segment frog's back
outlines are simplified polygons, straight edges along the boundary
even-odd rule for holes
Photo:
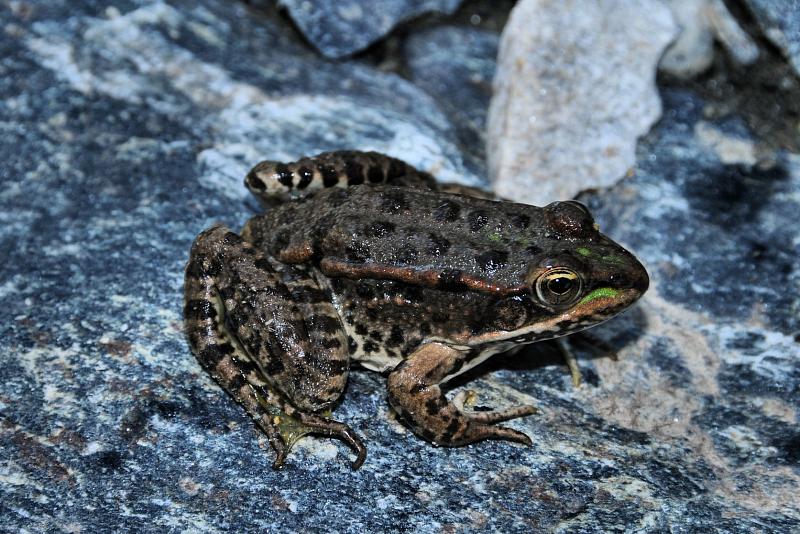
[[[471,289],[503,293],[521,289],[530,265],[565,247],[570,239],[592,227],[592,219],[564,224],[564,218],[544,208],[506,202],[498,202],[453,194],[389,186],[358,186],[348,188],[323,190],[309,197],[284,204],[262,216],[253,219],[246,230],[249,239],[285,262],[294,263],[320,261],[324,270],[344,277],[394,279],[442,289],[466,285]]]

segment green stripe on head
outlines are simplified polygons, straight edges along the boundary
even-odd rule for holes
[[[584,304],[600,298],[613,298],[618,295],[619,291],[609,287],[602,287],[592,291],[582,299],[580,300],[579,304]]]

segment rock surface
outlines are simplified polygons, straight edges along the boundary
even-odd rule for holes
[[[757,141],[740,120],[708,121],[703,116],[704,102],[690,93],[672,90],[664,95],[665,118],[637,149],[637,174],[601,194],[583,195],[605,232],[634,249],[652,273],[652,288],[640,306],[592,332],[619,351],[620,362],[578,350],[586,385],[574,390],[559,358],[535,346],[513,357],[498,357],[454,385],[477,390],[480,405],[494,407],[533,401],[542,413],[511,424],[535,438],[530,449],[496,441],[458,449],[438,449],[414,437],[389,413],[382,376],[357,370],[336,415],[360,433],[370,449],[366,464],[356,473],[348,468],[349,451],[338,442],[307,438],[280,472],[271,470],[272,453],[241,409],[218,388],[193,359],[182,333],[182,271],[193,236],[216,220],[237,228],[252,212],[239,178],[260,157],[287,157],[345,145],[389,151],[444,176],[468,175],[445,108],[413,85],[362,64],[321,62],[275,18],[250,19],[244,9],[207,0],[119,1],[111,8],[89,0],[14,3],[0,14],[0,196],[2,200],[0,310],[0,518],[7,531],[261,532],[266,531],[404,532],[530,531],[787,532],[800,529],[800,433],[799,256],[800,159],[783,153],[769,170],[747,164],[748,144]],[[467,84],[450,70],[442,83]]]
[[[758,59],[759,51],[757,46],[742,28],[726,7],[723,0],[670,0],[668,4],[679,27],[679,35],[666,51],[659,64],[659,69],[679,77],[688,78],[698,75],[708,69],[713,62],[715,41],[721,43],[735,62],[741,65],[749,65]]]
[[[634,165],[636,138],[646,133],[662,112],[655,84],[656,66],[662,52],[676,32],[669,9],[657,0],[605,0],[588,4],[573,1],[523,0],[514,9],[503,33],[488,122],[488,158],[491,178],[498,195],[538,205],[574,196],[584,189],[612,185]]]
[[[432,96],[453,125],[460,146],[464,148],[465,164],[480,176],[487,176],[486,157],[486,116],[492,93],[492,80],[494,76],[499,38],[498,33],[454,26],[438,26],[413,34],[408,38],[404,51],[410,79],[414,84]],[[438,75],[431,76],[432,71]]]
[[[378,4],[369,0],[338,0],[334,2],[326,0],[278,0],[280,4],[287,8],[292,18],[308,40],[325,56],[331,58],[341,58],[362,50],[385,36],[397,25],[402,22],[432,11],[451,14],[458,8],[462,0],[383,0]]]
[[[753,13],[762,30],[767,38],[780,48],[793,65],[796,73],[800,76],[800,1],[796,0],[744,0]]]

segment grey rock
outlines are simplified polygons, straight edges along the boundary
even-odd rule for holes
[[[781,157],[773,170],[722,162],[715,146],[697,137],[704,102],[689,93],[666,93],[664,119],[637,150],[638,173],[603,193],[586,196],[605,232],[632,247],[650,267],[654,285],[640,306],[592,332],[619,351],[619,363],[576,348],[587,385],[573,390],[562,362],[543,347],[495,358],[453,385],[477,390],[481,407],[534,402],[542,413],[510,424],[535,438],[530,449],[496,441],[457,449],[435,448],[415,437],[389,413],[381,375],[356,370],[336,416],[360,433],[369,447],[367,463],[351,473],[343,444],[322,439],[303,440],[283,471],[271,470],[272,453],[242,410],[204,373],[189,351],[182,330],[182,271],[193,236],[216,220],[237,228],[252,212],[239,182],[242,171],[260,157],[289,156],[339,146],[324,135],[331,128],[350,146],[386,149],[415,159],[422,149],[398,140],[413,132],[439,151],[444,174],[466,173],[444,113],[418,88],[359,64],[321,62],[274,19],[251,20],[240,8],[207,0],[102,4],[76,0],[24,5],[0,12],[0,219],[0,488],[3,531],[339,531],[565,531],[788,532],[798,529],[800,367],[797,283],[800,164],[796,155]],[[709,123],[721,135],[744,140],[753,135],[738,120]],[[382,123],[364,126],[364,108]],[[403,118],[406,134],[395,134],[397,116]],[[321,109],[301,107],[304,99]],[[270,110],[283,104],[286,115]]]
[[[460,6],[461,0],[383,0],[377,4],[368,0],[344,0],[333,2],[325,0],[278,0],[279,3],[287,8],[292,18],[308,40],[325,56],[331,58],[342,58],[364,49],[382,38],[400,23],[429,12],[451,14]]]
[[[495,70],[499,35],[493,32],[454,26],[437,26],[413,34],[406,40],[405,55],[410,80],[433,97],[453,126],[468,165],[479,176],[487,177],[485,143],[486,117],[492,93],[491,85]]]
[[[620,1],[610,0],[588,3],[558,2],[547,0],[524,0],[516,5],[503,32],[488,121],[488,157],[490,176],[498,195],[537,205],[572,197],[585,189],[609,186],[625,175],[635,162],[636,138],[646,133],[660,115],[660,104],[655,85],[656,66],[663,51],[677,33],[669,9],[657,0]]]
[[[767,38],[780,48],[794,67],[795,71],[800,75],[800,1],[796,0],[744,0],[747,5],[753,13],[759,25]]]
[[[681,78],[691,78],[705,71],[711,66],[714,56],[714,41],[721,43],[734,61],[742,65],[749,65],[758,59],[759,53],[758,47],[741,27],[735,17],[730,13],[722,0],[669,0],[668,4],[680,29],[678,36],[660,60],[659,69]]]

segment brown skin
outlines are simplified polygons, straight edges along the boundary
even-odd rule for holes
[[[598,232],[586,208],[574,202],[555,203],[543,208],[441,192],[428,176],[399,161],[376,153],[329,153],[290,164],[265,162],[256,166],[245,182],[266,204],[283,203],[249,221],[239,236],[219,226],[202,233],[194,243],[186,275],[186,321],[190,343],[203,366],[255,419],[279,454],[275,466],[280,466],[293,442],[309,432],[341,438],[359,452],[354,468],[362,463],[366,449],[347,426],[314,414],[330,408],[343,393],[351,359],[377,371],[392,370],[388,380],[389,402],[420,436],[439,445],[458,446],[489,438],[531,443],[526,435],[492,423],[534,413],[531,406],[466,416],[447,400],[438,385],[495,353],[523,344],[553,338],[597,324],[630,306],[647,288],[647,273],[631,254]]]

